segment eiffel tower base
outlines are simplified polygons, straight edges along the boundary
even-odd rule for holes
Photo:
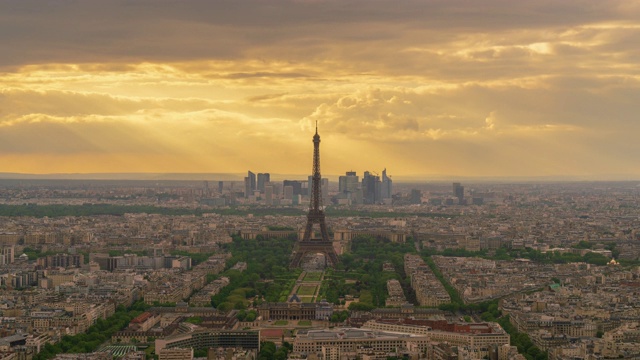
[[[290,268],[299,268],[307,256],[311,254],[322,253],[325,257],[325,266],[334,267],[339,263],[338,257],[330,241],[324,241],[321,239],[312,239],[308,241],[301,241],[296,244],[296,248],[293,255],[292,260],[290,264]]]

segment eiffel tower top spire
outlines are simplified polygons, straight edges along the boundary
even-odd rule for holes
[[[313,137],[314,148],[313,165],[313,171],[311,188],[310,211],[317,213],[322,212],[321,193],[321,185],[320,162],[319,147],[320,141],[320,137],[318,133],[317,122],[316,120],[316,131]]]

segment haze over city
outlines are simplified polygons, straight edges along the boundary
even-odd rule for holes
[[[387,168],[395,177],[540,177],[594,180],[626,180],[639,178],[639,67],[640,3],[636,1],[453,1],[215,1],[160,2],[156,1],[0,1],[0,171],[11,173],[242,173],[249,169],[284,174],[310,174],[311,137],[316,120],[322,136],[323,175]]]
[[[135,0],[0,0],[0,360],[281,360],[575,360],[640,359],[640,122],[640,0],[403,0]]]

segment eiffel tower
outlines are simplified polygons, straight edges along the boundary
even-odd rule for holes
[[[316,125],[316,132],[313,138],[314,147],[313,162],[313,169],[310,204],[304,235],[302,240],[297,242],[295,246],[290,268],[295,268],[300,267],[305,257],[309,254],[321,253],[325,255],[325,266],[334,266],[338,264],[339,260],[329,237],[325,221],[325,214],[322,205],[321,182],[319,149],[320,139],[317,129],[317,122]],[[320,229],[320,238],[315,238],[313,228],[314,224],[318,224]]]

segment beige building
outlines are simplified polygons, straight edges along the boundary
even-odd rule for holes
[[[159,353],[159,360],[189,360],[193,359],[193,348],[164,348]]]
[[[480,332],[476,333],[443,331],[433,330],[429,327],[394,323],[385,323],[374,320],[370,320],[364,324],[363,328],[381,331],[385,331],[397,333],[402,333],[427,336],[430,341],[445,342],[457,345],[467,345],[473,347],[485,347],[491,345],[510,345],[510,336],[497,324],[493,323],[481,324],[476,325],[483,328],[478,330],[486,331],[489,327],[491,332]]]
[[[15,258],[15,246],[13,245],[3,245],[5,246],[0,246],[0,265],[7,265],[13,263]]]
[[[336,348],[341,353],[350,352],[354,353],[364,346],[376,351],[382,351],[389,352],[408,348],[410,343],[416,344],[422,350],[426,349],[430,339],[424,335],[405,334],[385,332],[367,329],[349,328],[341,328],[339,329],[309,330],[306,334],[298,334],[294,342],[294,352],[305,354],[321,354],[323,348]]]

